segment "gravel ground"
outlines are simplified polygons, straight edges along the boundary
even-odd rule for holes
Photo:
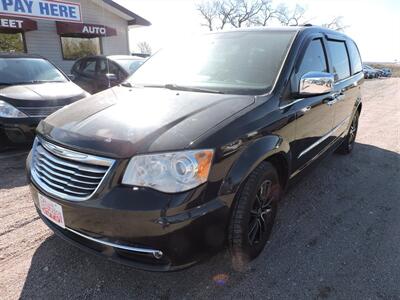
[[[400,146],[399,130],[400,126],[400,78],[369,80],[364,85],[364,103],[356,146],[353,153],[348,156],[330,155],[287,192],[285,200],[281,202],[277,222],[271,240],[262,254],[242,273],[233,272],[227,253],[222,253],[203,263],[183,271],[172,273],[150,273],[131,269],[82,252],[53,235],[36,215],[28,190],[24,173],[25,152],[2,152],[0,158],[0,299],[86,298],[129,299],[222,298],[279,298],[400,299]]]

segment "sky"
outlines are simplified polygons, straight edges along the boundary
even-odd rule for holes
[[[344,24],[348,26],[344,32],[354,39],[358,45],[363,60],[369,62],[387,62],[400,61],[400,0],[283,0],[281,1],[273,1],[274,5],[282,3],[294,8],[296,3],[306,8],[306,18],[310,23],[318,25],[330,21],[336,16],[342,16]],[[206,27],[201,26],[202,18],[196,10],[196,4],[200,1],[190,0],[114,0],[151,22],[152,26],[134,28],[130,30],[131,51],[137,51],[137,42],[146,41],[151,45],[153,52],[177,40],[181,40],[207,31]]]

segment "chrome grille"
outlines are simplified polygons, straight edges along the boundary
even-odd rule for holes
[[[113,165],[113,160],[85,154],[60,147],[38,138],[36,138],[33,149],[31,169],[31,173],[33,180],[38,186],[51,195],[57,198],[74,201],[81,201],[89,199],[97,190]]]

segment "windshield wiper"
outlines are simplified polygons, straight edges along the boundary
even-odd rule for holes
[[[201,88],[194,87],[188,86],[182,86],[174,84],[167,84],[163,85],[138,85],[138,87],[142,87],[159,88],[164,88],[172,90],[185,91],[197,92],[210,93],[224,94],[224,92],[217,90]],[[120,84],[122,86],[131,88],[137,86],[129,82],[124,82]]]
[[[163,87],[167,89],[174,90],[186,91],[197,92],[211,93],[224,94],[224,92],[217,90],[201,88],[188,86],[183,86],[175,84],[165,84]]]
[[[33,80],[26,83],[30,83],[35,84],[40,83],[55,83],[66,82],[62,80]]]
[[[196,92],[211,93],[224,94],[224,92],[217,90],[201,88],[188,86],[183,86],[175,84],[167,84],[163,85],[144,85],[144,87],[162,88],[171,89],[169,90],[187,91]]]

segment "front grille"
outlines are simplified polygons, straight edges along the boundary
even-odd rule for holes
[[[17,107],[20,111],[31,117],[46,117],[58,110],[62,108],[64,106],[53,106],[49,107]]]
[[[89,199],[97,190],[106,176],[113,164],[113,160],[85,154],[60,147],[38,138],[36,138],[33,149],[31,171],[33,181],[44,191],[57,198],[74,201],[81,201]]]

